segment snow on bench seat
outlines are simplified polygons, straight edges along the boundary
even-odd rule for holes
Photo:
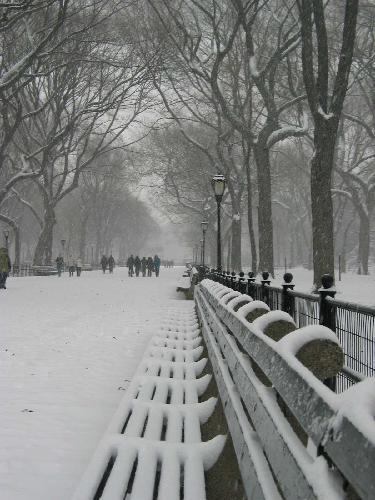
[[[199,398],[205,391],[212,377],[208,374],[201,376],[207,360],[201,357],[203,349],[193,303],[188,311],[184,308],[170,311],[156,334],[151,340],[144,356],[72,500],[180,500],[182,491],[185,500],[206,500],[204,471],[212,467],[221,453],[225,440],[225,436],[217,436],[206,443],[201,441],[201,425],[207,421],[213,412],[216,404],[216,397],[199,403]]]

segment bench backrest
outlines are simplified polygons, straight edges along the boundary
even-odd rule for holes
[[[244,300],[225,286],[205,279],[195,290],[197,310],[229,426],[248,498],[314,499],[319,498],[375,498],[375,378],[369,378],[340,394],[333,393],[322,381],[339,373],[343,363],[343,352],[334,333],[327,328],[317,325],[297,329],[291,317],[280,311],[269,312],[266,305],[247,296]]]

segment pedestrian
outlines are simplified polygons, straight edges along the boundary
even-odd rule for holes
[[[159,275],[160,267],[161,262],[159,257],[157,256],[159,255],[155,255],[154,258],[153,263],[154,265],[154,269],[156,277],[160,276]]]
[[[108,260],[106,256],[103,254],[100,262],[101,264],[102,269],[103,273],[104,275],[108,264]]]
[[[11,268],[11,263],[8,252],[8,248],[3,247],[1,248],[0,249],[0,289],[6,289],[6,281],[9,275]]]
[[[76,271],[77,277],[80,277],[82,268],[82,260],[79,258],[77,258],[76,261]]]
[[[62,256],[60,254],[56,259],[56,264],[58,275],[60,278],[64,268],[64,260]]]
[[[128,258],[127,263],[128,271],[128,275],[132,277],[133,276],[134,268],[134,258],[132,253],[131,256]]]
[[[75,267],[75,263],[72,255],[69,255],[67,265],[68,263],[69,277],[72,277],[74,275]]]
[[[108,260],[109,273],[113,274],[113,270],[115,265],[115,261],[113,255],[111,254]]]
[[[147,262],[147,276],[150,277],[152,276],[153,269],[154,267],[153,265],[153,261],[152,257],[148,257]]]
[[[139,274],[141,267],[141,261],[138,255],[137,255],[134,260],[135,273],[138,278]]]
[[[144,277],[146,276],[147,266],[147,261],[146,257],[143,257],[141,261],[141,268],[142,276]]]

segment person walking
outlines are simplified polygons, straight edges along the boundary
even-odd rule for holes
[[[72,277],[74,275],[75,267],[75,263],[72,255],[69,255],[67,264],[68,266],[69,273],[69,277]]]
[[[128,273],[128,274],[131,278],[133,276],[134,268],[134,258],[132,254],[131,254],[127,261]]]
[[[82,260],[79,258],[77,258],[76,261],[76,271],[77,277],[80,277],[82,268]]]
[[[161,262],[159,257],[157,256],[159,255],[155,255],[154,258],[153,262],[154,266],[154,269],[156,277],[160,276],[159,275]]]
[[[150,277],[152,276],[153,269],[154,267],[153,265],[153,261],[152,257],[148,257],[147,262],[147,276]]]
[[[9,257],[8,250],[6,247],[2,247],[1,249],[0,247],[0,289],[6,289],[6,281],[9,275],[11,268],[11,262]]]
[[[141,261],[138,255],[137,255],[134,260],[135,272],[135,273],[138,278],[140,270],[141,266]]]
[[[58,275],[60,278],[64,268],[64,260],[62,256],[60,254],[56,259],[56,264]]]
[[[141,261],[141,268],[142,276],[144,277],[146,276],[147,268],[147,261],[146,257],[143,257]]]
[[[104,275],[108,264],[108,260],[106,256],[104,255],[102,255],[101,261],[100,261],[103,273]]]
[[[113,270],[115,265],[115,261],[113,255],[111,254],[108,260],[109,273],[113,274]]]

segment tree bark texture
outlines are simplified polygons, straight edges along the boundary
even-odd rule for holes
[[[35,265],[51,265],[52,261],[53,230],[56,223],[56,219],[55,214],[53,207],[49,206],[45,206],[43,226],[38,238],[38,239],[34,254],[33,263]]]
[[[331,184],[335,146],[336,128],[329,126],[326,120],[315,128],[314,141],[315,152],[311,164],[311,193],[313,256],[314,282],[318,286],[323,274],[329,274],[334,276],[334,244],[333,221],[333,211],[331,189]]]
[[[254,146],[254,153],[256,164],[259,199],[258,204],[258,221],[259,243],[259,263],[258,267],[259,271],[267,271],[274,277],[273,235],[272,208],[270,163],[269,150],[266,145],[257,142]]]
[[[360,217],[359,235],[358,258],[358,274],[369,275],[368,263],[369,259],[370,241],[370,228],[369,217]]]
[[[241,262],[242,243],[241,238],[241,232],[242,224],[240,216],[237,218],[232,218],[232,234],[231,257],[231,270],[238,272],[240,272],[242,263]]]

